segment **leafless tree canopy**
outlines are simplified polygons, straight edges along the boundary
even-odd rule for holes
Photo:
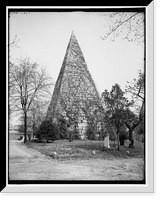
[[[48,99],[49,97],[50,99],[50,88],[52,85],[51,78],[47,73],[45,69],[46,68],[41,67],[36,63],[34,62],[32,63],[29,58],[19,60],[17,63],[10,63],[9,70],[9,110],[13,111],[17,111],[21,112],[24,116],[24,123],[26,124],[26,128],[25,133],[27,129],[27,115],[28,111],[33,110],[33,107],[34,103],[37,102],[37,107],[40,106],[41,101],[45,104]],[[35,110],[37,108],[35,107],[34,107]]]
[[[12,107],[14,107],[17,111],[22,110],[29,110],[32,102],[35,100],[41,102],[46,96],[46,94],[50,94],[51,79],[52,78],[47,75],[45,68],[40,68],[38,64],[36,63],[31,63],[29,59],[28,58],[26,59],[20,60],[18,64],[14,64],[10,63],[9,74],[9,90],[10,94],[9,96],[12,103]]]
[[[105,34],[102,36],[100,37],[104,40],[108,38],[106,37],[110,37],[111,41],[115,41],[116,37],[122,35],[124,39],[127,39],[128,41],[132,41],[140,43],[143,43],[144,41],[144,13],[142,12],[112,12],[107,13],[101,13],[99,16],[104,18],[105,20],[105,25],[104,23],[105,29]]]
[[[20,38],[19,40],[17,35],[15,35],[13,40],[10,42],[9,41],[8,47],[10,48],[14,48],[15,47],[19,48],[18,44],[20,40]]]

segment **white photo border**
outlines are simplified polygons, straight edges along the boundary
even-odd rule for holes
[[[146,184],[23,184],[8,184],[8,155],[6,155],[6,187],[1,191],[4,193],[25,193],[29,192],[34,193],[89,193],[153,193],[154,191],[154,2],[152,1],[149,5],[145,7],[146,11],[146,70],[146,150],[145,148],[146,154],[146,158],[145,162],[146,170]],[[6,134],[6,151],[8,154],[8,134]],[[8,133],[8,118],[6,115],[6,133]],[[8,6],[6,10],[7,10],[6,14],[6,18],[8,18],[8,9],[13,7]],[[8,52],[6,51],[7,58],[6,59],[8,65]],[[8,21],[6,25],[7,32],[8,34]],[[6,75],[7,80],[9,75]],[[103,8],[108,8],[108,6],[106,7],[104,6]],[[98,6],[99,9],[102,6]],[[27,8],[32,8],[30,7],[24,7]],[[20,6],[16,8],[21,8]],[[7,43],[8,45],[8,38]],[[33,7],[36,8],[38,7]],[[53,7],[48,7],[51,8]],[[98,7],[93,7],[96,8]],[[128,7],[131,8],[133,7]]]

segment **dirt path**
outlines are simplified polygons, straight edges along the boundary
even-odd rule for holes
[[[143,159],[141,158],[124,159],[110,160],[97,159],[81,160],[59,161],[46,156],[37,151],[27,147],[19,141],[14,140],[10,140],[9,147],[9,179],[12,180],[142,180],[143,176]]]

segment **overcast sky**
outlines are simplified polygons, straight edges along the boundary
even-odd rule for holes
[[[109,39],[103,40],[100,37],[106,30],[104,26],[105,22],[103,18],[99,16],[96,12],[48,12],[34,12],[32,13],[11,13],[10,18],[10,41],[13,41],[15,34],[20,40],[18,44],[19,48],[12,48],[11,53],[13,59],[24,57],[28,57],[46,67],[47,70],[53,78],[54,82],[56,82],[64,57],[70,37],[72,31],[73,31],[81,48],[89,70],[96,85],[97,89],[100,95],[105,89],[110,90],[113,84],[118,83],[124,91],[126,83],[137,77],[139,69],[143,69],[143,47],[135,42],[129,42],[119,37],[113,43]]]
[[[99,36],[103,36],[106,30],[104,18],[99,17],[99,13],[93,12],[33,12],[27,13],[20,12],[16,13],[10,13],[9,28],[10,43],[14,40],[15,34],[19,40],[18,45],[19,48],[11,48],[11,59],[14,61],[18,58],[30,57],[33,62],[37,62],[41,65],[45,66],[48,72],[52,77],[54,82],[56,82],[65,54],[72,31],[74,32],[82,51],[89,70],[96,85],[97,89],[100,95],[106,88],[109,92],[113,84],[118,83],[124,91],[127,81],[132,81],[132,79],[137,78],[139,69],[143,70],[143,65],[144,51],[143,46],[139,45],[135,42],[128,42],[127,40],[123,40],[122,37],[118,37],[115,42],[111,42],[110,39],[102,40]],[[17,123],[15,118],[13,118],[14,124]]]

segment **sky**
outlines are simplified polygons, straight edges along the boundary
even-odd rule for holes
[[[124,90],[128,80],[131,81],[138,76],[138,70],[143,68],[144,51],[143,46],[139,45],[135,42],[129,42],[119,37],[112,43],[108,37],[106,40],[102,40],[100,36],[104,36],[106,29],[104,25],[105,21],[103,17],[99,17],[99,13],[95,12],[30,12],[25,13],[21,12],[11,12],[9,22],[9,39],[12,43],[16,34],[19,41],[17,47],[11,48],[10,53],[12,61],[16,61],[17,58],[21,58],[30,57],[33,62],[36,62],[45,67],[47,71],[53,79],[54,82],[56,82],[65,54],[72,31],[74,32],[84,56],[88,68],[90,72],[100,95],[106,88],[109,92],[113,85],[117,83],[120,85],[122,90]]]

